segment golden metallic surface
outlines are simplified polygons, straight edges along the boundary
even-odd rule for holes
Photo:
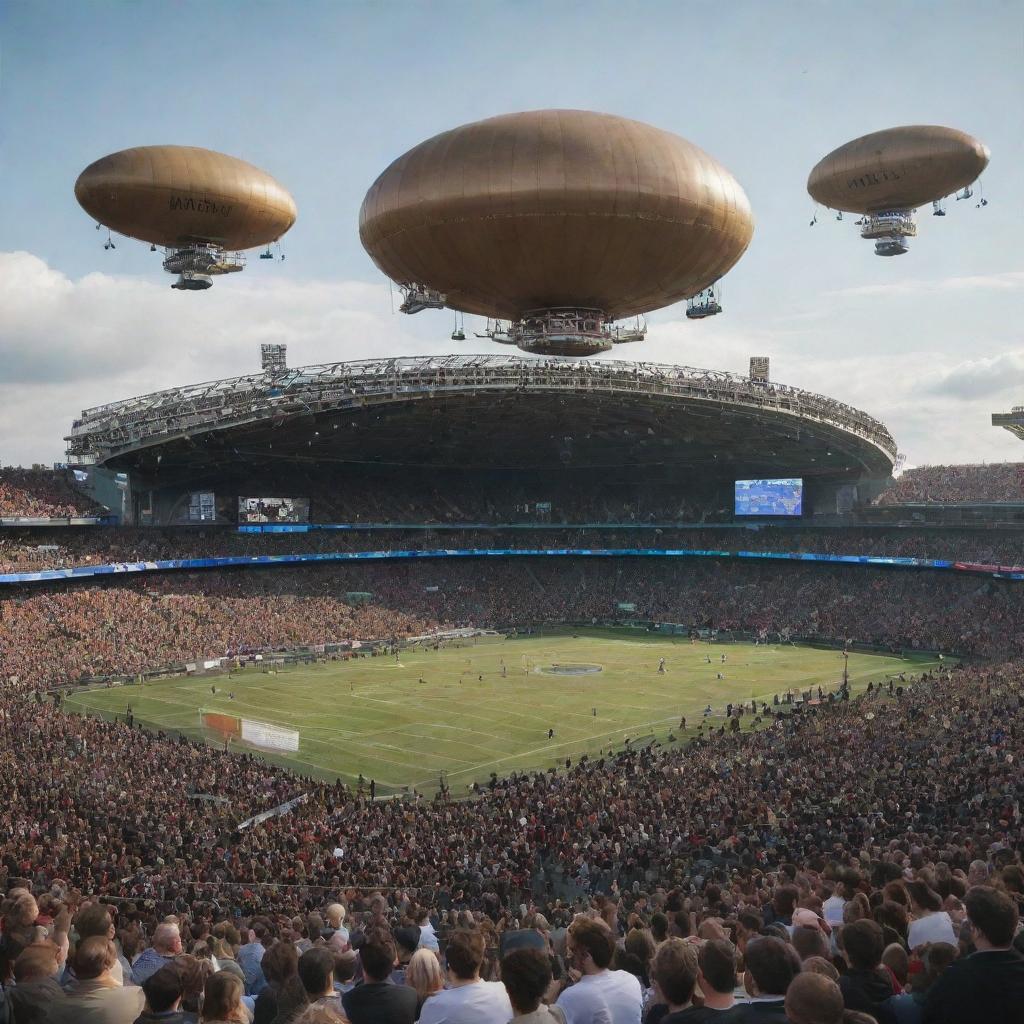
[[[830,153],[813,168],[806,187],[813,199],[831,209],[860,213],[916,208],[949,195],[976,180],[988,164],[990,155],[987,146],[960,130],[938,126],[905,126],[876,132],[851,141]]]
[[[646,312],[692,296],[726,273],[739,259],[752,239],[753,223],[747,195],[731,174],[708,154],[679,136],[618,116],[578,110],[544,110],[503,115],[456,128],[425,141],[394,161],[369,188],[360,212],[360,238],[375,263],[390,278],[401,283],[417,282],[443,292],[452,308],[489,317],[516,319],[529,310],[566,306],[596,308],[615,318]]]
[[[292,196],[269,174],[235,157],[195,147],[167,145],[134,148],[111,154],[89,165],[76,180],[75,193],[80,205],[97,221],[115,232],[172,249],[195,242],[208,242],[229,250],[242,250],[274,242],[294,224],[297,212]]]

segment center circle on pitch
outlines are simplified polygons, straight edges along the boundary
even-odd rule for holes
[[[539,671],[546,674],[573,676],[595,674],[599,673],[603,671],[603,666],[598,664],[576,663],[555,663],[545,666],[540,666]]]

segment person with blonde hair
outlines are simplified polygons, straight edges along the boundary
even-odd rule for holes
[[[424,1004],[432,995],[444,989],[445,980],[443,971],[436,955],[428,949],[420,948],[413,954],[405,974],[405,984],[415,990],[417,996],[416,1017],[419,1018]]]
[[[350,938],[350,934],[344,923],[347,913],[345,906],[340,903],[331,903],[325,910],[324,915],[327,929],[332,933],[326,937],[331,945],[343,952],[347,948]]]
[[[244,983],[238,975],[232,972],[220,971],[210,976],[206,983],[200,1019],[201,1024],[248,1024],[249,1018],[248,1012],[242,1002],[244,991]]]

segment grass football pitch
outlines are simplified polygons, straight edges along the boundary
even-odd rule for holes
[[[771,699],[788,688],[835,687],[842,678],[841,652],[804,647],[702,642],[621,630],[595,630],[579,634],[559,633],[510,639],[486,638],[434,649],[411,649],[394,655],[282,668],[275,672],[252,666],[228,675],[170,678],[134,685],[69,693],[65,706],[77,712],[123,716],[130,702],[136,721],[219,743],[217,735],[203,728],[200,711],[216,712],[299,731],[299,752],[286,755],[259,751],[266,759],[308,775],[353,782],[360,773],[376,780],[379,795],[411,787],[433,792],[444,772],[454,796],[497,773],[539,769],[623,746],[626,739],[686,742],[701,726],[722,725],[727,702]],[[917,673],[935,665],[933,658],[851,653],[848,673],[854,692],[902,672]],[[678,728],[681,714],[689,721],[685,735]],[[710,702],[714,713],[706,720],[702,712]],[[750,728],[753,716],[747,714],[742,727]]]

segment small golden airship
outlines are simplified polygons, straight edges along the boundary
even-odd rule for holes
[[[942,126],[917,125],[885,129],[848,142],[823,158],[811,171],[806,188],[813,199],[832,210],[858,214],[862,237],[873,240],[878,256],[902,255],[908,249],[907,239],[916,235],[915,209],[932,202],[935,215],[945,216],[942,199],[959,192],[958,198],[972,198],[972,186],[989,162],[990,152],[983,143],[962,131]],[[988,205],[982,198],[977,205]]]
[[[244,267],[244,250],[262,246],[268,249],[296,222],[296,204],[286,189],[267,173],[238,158],[197,147],[164,145],[133,148],[110,154],[89,165],[76,180],[75,195],[82,208],[100,224],[112,231],[165,248],[164,270],[179,276],[171,287],[182,290],[202,290],[211,287],[213,276],[241,271]]]

